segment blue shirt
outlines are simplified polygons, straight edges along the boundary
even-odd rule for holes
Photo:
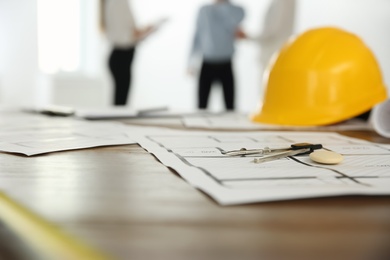
[[[202,55],[204,61],[215,62],[226,61],[231,59],[234,52],[235,32],[244,17],[244,11],[241,7],[234,5],[228,1],[223,1],[225,2],[216,3],[203,6],[200,9],[197,17],[195,34],[191,52],[191,58],[197,55]]]

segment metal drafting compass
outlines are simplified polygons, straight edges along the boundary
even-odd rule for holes
[[[322,144],[300,143],[296,143],[287,148],[278,148],[274,149],[267,147],[259,149],[250,149],[242,148],[238,150],[224,151],[221,153],[228,156],[238,156],[257,155],[262,157],[253,159],[255,163],[261,163],[275,160],[287,157],[296,155],[309,154],[314,151],[322,148]]]

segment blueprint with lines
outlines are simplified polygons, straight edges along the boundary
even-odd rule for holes
[[[390,194],[390,146],[347,137],[334,133],[276,131],[272,132],[255,132],[251,131],[235,132],[175,130],[160,128],[145,128],[129,127],[129,136],[149,152],[153,154],[165,165],[173,169],[190,184],[206,193],[222,205],[228,205],[305,198],[344,195],[381,195]],[[258,164],[253,162],[254,156],[240,157],[233,157],[225,155],[221,152],[243,148],[251,149],[266,147],[279,148],[288,147],[293,143],[301,142],[320,143],[327,149],[344,155],[344,161],[337,165],[326,165],[315,163],[306,155],[301,155]]]
[[[18,154],[22,154],[28,156],[39,155],[47,153],[89,148],[94,147],[130,144],[134,143],[125,132],[125,126],[115,122],[93,122],[80,120],[76,120],[64,117],[52,117],[23,113],[11,113],[7,114],[2,114],[0,121],[0,152],[5,152]]]

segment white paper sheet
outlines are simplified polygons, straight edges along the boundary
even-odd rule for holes
[[[385,137],[390,138],[390,99],[386,101],[381,103],[374,107],[373,111],[372,109],[372,114],[370,118],[371,123],[372,123],[374,128],[377,133]]]
[[[0,119],[0,151],[14,153],[19,153],[29,156],[52,152],[88,148],[102,146],[130,144],[135,143],[125,132],[125,126],[119,123],[91,122],[59,117],[50,117],[38,115],[10,113],[9,115],[3,114]]]
[[[244,114],[238,113],[224,113],[222,114],[204,114],[197,116],[184,116],[182,120],[185,126],[188,128],[216,129],[223,130],[293,130],[317,130],[335,131],[346,130],[370,130],[373,128],[368,123],[363,120],[357,119],[352,119],[338,124],[323,126],[309,126],[305,127],[289,126],[284,126],[264,124],[255,123],[249,120],[249,116]]]
[[[390,194],[390,153],[389,146],[382,145],[359,140],[332,133],[298,132],[205,132],[170,130],[158,128],[145,128],[129,127],[129,132],[134,140],[151,153],[155,155],[163,164],[173,169],[189,183],[209,195],[222,205],[227,205],[282,200],[341,195],[379,195]],[[260,164],[253,163],[253,157],[230,157],[222,154],[221,151],[244,148],[279,147],[288,147],[291,143],[303,142],[322,143],[325,148],[344,154],[345,160],[339,165],[327,166],[312,162],[308,156],[298,156]]]
[[[125,108],[118,107],[114,107],[98,109],[77,109],[75,112],[75,116],[80,118],[92,120],[101,119],[105,119],[128,118],[138,118],[156,116],[156,117],[160,116],[164,116],[168,110],[168,107],[153,107],[141,109],[131,109],[124,107]]]

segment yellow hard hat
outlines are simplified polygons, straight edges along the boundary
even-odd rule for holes
[[[327,27],[312,29],[287,42],[269,66],[264,75],[265,92],[263,101],[256,113],[251,116],[252,121],[262,123],[298,126],[323,125],[335,123],[352,118],[370,110],[376,104],[386,99],[387,95],[378,63],[369,48],[356,35],[337,28]]]

